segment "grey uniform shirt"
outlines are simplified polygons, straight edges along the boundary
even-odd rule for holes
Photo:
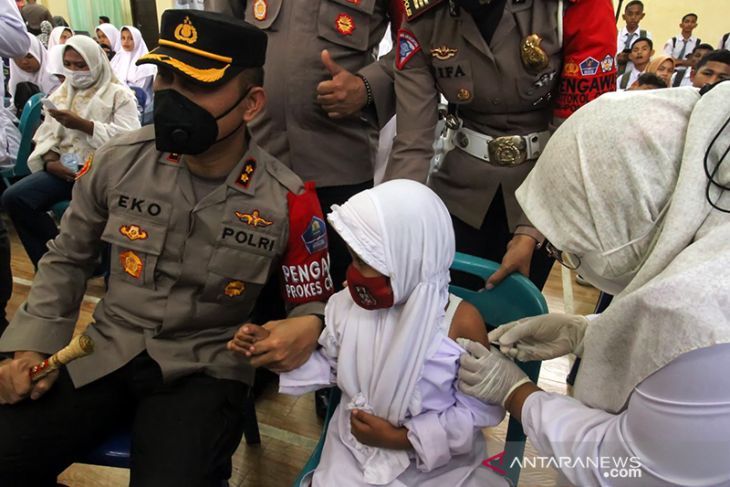
[[[86,332],[95,342],[95,353],[67,365],[75,386],[79,387],[116,370],[145,349],[160,366],[166,380],[202,371],[214,377],[253,382],[253,369],[245,357],[226,350],[226,345],[240,325],[247,322],[261,290],[270,278],[281,275],[284,287],[309,285],[300,273],[292,283],[290,267],[317,267],[322,273],[305,276],[321,288],[289,301],[290,316],[324,312],[324,301],[331,292],[326,244],[304,249],[299,231],[290,238],[291,229],[307,229],[322,218],[316,197],[308,196],[300,179],[258,146],[252,145],[224,183],[196,202],[190,174],[180,157],[156,151],[153,125],[120,137],[101,148],[74,187],[72,203],[62,219],[60,235],[49,243],[49,252],[41,259],[32,290],[0,341],[0,351],[30,350],[52,354],[70,341],[88,279],[93,271],[102,241],[111,245],[111,274],[107,292],[94,310],[94,321]],[[309,204],[298,204],[308,198]]]

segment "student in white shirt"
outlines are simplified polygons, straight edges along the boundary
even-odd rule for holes
[[[730,31],[722,36],[718,45],[718,49],[729,49],[730,51]]]
[[[688,58],[689,66],[684,70],[676,71],[672,77],[671,87],[692,86],[692,76],[691,74],[697,64],[704,56],[713,51],[712,45],[704,43],[696,46],[692,52],[691,56]]]
[[[616,59],[620,75],[627,69],[633,66],[628,59],[628,54],[634,41],[641,37],[652,39],[651,33],[646,30],[639,28],[639,24],[645,15],[643,3],[639,0],[632,0],[626,6],[622,15],[626,25],[619,31],[617,39],[617,51]]]
[[[652,40],[647,38],[639,38],[633,43],[629,57],[634,66],[631,70],[627,70],[617,81],[617,91],[622,91],[632,86],[633,84],[644,71],[654,53]]]
[[[460,342],[470,353],[461,356],[460,389],[488,403],[502,402],[513,418],[519,420],[540,456],[572,460],[555,463],[573,486],[730,486],[730,307],[730,279],[726,271],[730,264],[730,166],[726,149],[729,143],[727,101],[730,97],[730,83],[720,83],[701,97],[697,90],[673,89],[604,95],[572,115],[554,134],[535,167],[515,194],[527,217],[546,237],[553,254],[596,286],[616,296],[607,309],[589,321],[580,315],[547,314],[503,326],[489,334],[490,342],[497,341],[503,353],[521,360],[544,360],[575,352],[583,358],[572,397],[542,391],[511,361],[496,349],[488,350],[475,342]]]
[[[710,52],[701,59],[692,71],[691,75],[692,79],[692,85],[696,88],[703,88],[707,85],[711,85],[723,81],[730,80],[730,51],[726,50],[716,50]]]
[[[698,26],[697,22],[698,18],[697,14],[691,13],[687,13],[682,19],[679,25],[681,29],[681,35],[669,38],[664,46],[664,52],[675,59],[677,67],[685,67],[690,65],[687,60],[695,47],[701,43],[702,40],[692,35],[693,30]]]

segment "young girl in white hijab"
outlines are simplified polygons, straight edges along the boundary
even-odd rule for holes
[[[111,50],[111,54],[110,58],[113,58],[114,54],[121,51],[121,39],[119,30],[113,25],[109,23],[104,23],[97,26],[96,30],[96,34],[99,44],[107,46]]]
[[[37,86],[40,91],[46,94],[51,94],[61,83],[47,72],[46,67],[48,60],[48,53],[36,36],[29,34],[30,42],[29,52],[24,57],[12,59],[10,63],[10,75],[8,87],[8,91],[15,104],[15,96],[18,84],[28,82]]]
[[[74,35],[74,31],[69,27],[59,26],[52,30],[49,37],[48,48],[48,58],[47,69],[48,73],[59,78],[62,82],[63,78],[63,49],[62,47],[68,39]]]
[[[24,247],[35,266],[46,249],[46,242],[57,234],[56,226],[45,212],[55,203],[71,199],[71,192],[77,170],[103,144],[119,133],[140,128],[135,98],[128,88],[117,80],[101,47],[90,38],[83,36],[73,36],[63,47],[65,82],[48,98],[57,108],[45,110],[48,114],[34,136],[35,148],[28,160],[28,165],[33,173],[7,189],[3,195],[3,203],[14,223]]]
[[[303,366],[280,376],[280,392],[300,394],[337,383],[343,397],[330,423],[320,463],[311,480],[313,486],[347,485],[429,486],[504,485],[504,481],[479,465],[486,457],[484,440],[479,428],[499,424],[504,414],[499,406],[481,404],[457,391],[455,384],[461,347],[453,340],[467,336],[486,344],[486,328],[475,308],[448,293],[449,269],[455,254],[453,227],[446,208],[438,196],[423,184],[407,180],[394,180],[355,195],[342,206],[334,205],[328,219],[351,250],[353,261],[347,271],[347,288],[329,298],[325,313],[326,327],[319,339],[321,347]],[[246,333],[263,338],[254,325],[245,325],[233,341],[231,348],[245,351]]]
[[[155,66],[151,64],[143,64],[139,66],[135,64],[138,59],[149,51],[139,30],[132,26],[123,26],[121,30],[121,42],[122,50],[118,52],[111,61],[111,65],[114,72],[118,79],[127,85],[139,88],[145,92],[147,103],[152,99],[152,83],[157,71]]]

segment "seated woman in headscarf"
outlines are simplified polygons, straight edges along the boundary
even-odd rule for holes
[[[106,54],[108,59],[111,60],[121,49],[121,39],[119,30],[113,25],[109,23],[105,23],[97,26],[95,33],[98,42],[101,46]]]
[[[47,70],[50,74],[59,78],[62,82],[64,78],[63,73],[63,49],[62,47],[68,39],[74,35],[74,31],[69,27],[60,26],[53,29],[49,35],[48,50],[48,57]]]
[[[9,94],[12,98],[16,111],[19,117],[25,102],[34,94],[40,92],[50,94],[59,86],[60,81],[49,74],[46,68],[48,61],[48,53],[36,37],[29,33],[30,43],[29,51],[24,57],[15,58],[10,61],[10,74],[8,88]]]
[[[572,397],[540,390],[503,354],[470,342],[461,361],[460,389],[490,403],[501,401],[522,426],[540,455],[572,460],[557,465],[573,485],[670,486],[730,486],[730,226],[730,82],[721,82],[701,97],[697,89],[683,88],[602,95],[572,115],[554,134],[538,162],[517,193],[517,199],[530,220],[550,242],[548,249],[563,264],[578,271],[588,282],[615,297],[606,311],[590,320],[578,315],[548,314],[505,325],[490,333],[490,341],[499,341],[501,351],[520,360],[546,360],[573,352],[582,358]]]
[[[328,219],[350,249],[353,261],[347,271],[347,288],[329,298],[325,312],[326,327],[319,339],[320,347],[302,367],[280,375],[280,392],[298,395],[337,383],[343,395],[329,426],[321,460],[310,481],[316,486],[476,486],[505,485],[504,481],[485,468],[478,468],[486,455],[481,428],[498,424],[505,415],[499,406],[482,404],[459,392],[455,386],[459,355],[463,350],[454,340],[464,336],[487,345],[485,326],[476,308],[449,293],[449,270],[455,254],[454,232],[447,209],[439,197],[426,186],[410,180],[392,180],[351,197],[343,206],[334,205]],[[244,325],[230,344],[231,349],[248,353],[251,339],[265,338],[266,331],[253,325]]]
[[[644,72],[647,73],[655,74],[666,83],[666,87],[672,87],[672,78],[675,68],[675,60],[670,56],[664,55],[660,55],[653,58],[648,64]]]
[[[56,108],[52,109],[46,108],[47,116],[34,136],[35,148],[29,157],[28,164],[33,173],[13,185],[3,193],[2,202],[12,220],[29,257],[35,266],[46,251],[46,242],[57,235],[56,225],[46,212],[55,203],[70,200],[74,181],[78,171],[84,163],[91,164],[95,150],[116,135],[140,127],[135,99],[130,90],[116,79],[102,50],[92,39],[84,36],[74,36],[65,43],[63,55],[65,81],[49,98]]]
[[[144,94],[144,103],[139,103],[143,109],[152,98],[152,83],[157,71],[155,65],[149,64],[143,64],[138,67],[135,63],[140,57],[148,52],[148,49],[139,30],[132,26],[123,26],[121,30],[121,40],[122,50],[115,55],[111,62],[112,69],[119,80],[134,88],[141,90]]]

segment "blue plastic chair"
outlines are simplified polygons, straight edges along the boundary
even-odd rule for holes
[[[11,168],[0,171],[0,175],[7,188],[11,185],[10,178],[19,178],[30,174],[27,162],[32,150],[32,140],[35,133],[41,122],[41,112],[42,106],[41,101],[46,95],[42,93],[36,93],[28,99],[25,105],[20,119],[19,128],[21,135],[21,139],[15,165]]]
[[[456,286],[450,286],[450,292],[472,304],[478,309],[486,323],[493,328],[525,317],[548,313],[548,308],[544,297],[540,292],[526,277],[514,273],[491,291],[481,290],[475,291]],[[504,458],[500,467],[507,471],[507,476],[514,486],[518,484],[520,472],[519,464],[513,468],[509,468],[514,458],[523,457],[526,437],[520,423],[510,417],[507,433]],[[478,257],[457,253],[451,269],[477,276],[485,280],[498,269],[499,264]],[[329,421],[340,399],[340,391],[335,388],[331,394],[324,426],[317,445],[293,485],[298,487],[305,476],[316,468],[320,460]],[[541,362],[517,362],[533,382],[537,382],[541,366]]]

